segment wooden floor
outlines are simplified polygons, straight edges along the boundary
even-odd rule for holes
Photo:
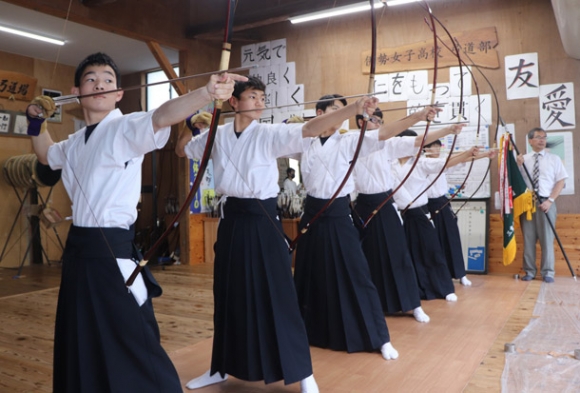
[[[451,303],[441,300],[423,302],[423,308],[431,317],[431,323],[421,325],[411,316],[388,316],[387,320],[393,345],[400,353],[399,359],[385,362],[379,353],[362,353],[352,354],[311,348],[315,377],[322,392],[500,392],[500,380],[504,365],[504,344],[513,340],[529,322],[541,283],[516,281],[510,276],[470,275],[473,287],[464,287],[456,283],[457,303]],[[53,327],[60,272],[59,266],[25,267],[20,278],[14,278],[16,269],[0,269],[0,392],[51,392],[51,384]],[[162,336],[162,342],[175,364],[183,383],[207,370],[210,362],[213,329],[212,265],[169,266],[164,269],[154,267],[154,273],[164,289],[164,295],[154,302]],[[200,393],[219,392],[300,392],[299,385],[248,383],[231,378],[227,382],[196,390]]]

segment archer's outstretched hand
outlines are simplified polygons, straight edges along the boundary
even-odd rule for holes
[[[223,73],[218,75],[212,75],[209,81],[206,86],[207,93],[209,94],[212,100],[228,100],[231,96],[233,92],[235,85],[236,81],[244,82],[248,80],[248,78],[242,75],[234,74]]]
[[[355,104],[357,108],[356,107],[357,114],[363,115],[368,114],[369,116],[373,115],[373,114],[378,106],[379,101],[378,98],[369,96],[363,96],[357,100]]]
[[[459,124],[454,124],[450,126],[449,125],[450,133],[450,134],[459,135],[465,125],[464,123],[457,123]]]
[[[153,115],[153,128],[155,132],[180,122],[184,120],[193,113],[204,107],[212,101],[217,99],[222,100],[226,100],[230,98],[233,92],[236,81],[247,81],[246,77],[240,75],[224,73],[217,75],[212,75],[206,85],[188,93],[175,98],[164,103],[160,107],[156,109]]]
[[[417,121],[433,121],[436,117],[438,113],[442,111],[442,109],[438,107],[434,106],[427,106],[420,111],[416,112],[415,113],[416,118],[420,120]]]

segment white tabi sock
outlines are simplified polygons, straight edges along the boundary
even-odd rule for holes
[[[451,293],[447,295],[446,294],[445,300],[449,302],[456,302],[458,299],[457,295],[455,293]]]
[[[413,315],[418,322],[426,323],[430,321],[430,317],[425,313],[421,306],[419,306],[413,310]]]
[[[397,350],[394,348],[390,342],[384,344],[381,348],[381,353],[384,359],[386,360],[397,359],[399,355]]]
[[[300,381],[301,393],[319,393],[318,385],[317,384],[315,380],[313,375],[310,375],[310,376]]]
[[[471,286],[472,284],[472,282],[465,276],[464,276],[460,279],[460,283],[465,286]]]
[[[214,375],[210,376],[210,369],[207,372],[200,376],[189,381],[185,386],[189,389],[196,389],[204,387],[213,384],[222,382],[227,380],[228,376],[226,373],[222,379],[220,372],[216,372]]]

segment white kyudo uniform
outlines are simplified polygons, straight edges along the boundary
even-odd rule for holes
[[[416,201],[412,203],[403,216],[405,232],[409,248],[415,267],[421,298],[427,300],[438,298],[444,298],[449,294],[454,293],[454,289],[443,251],[439,243],[437,232],[430,219],[427,194],[423,193]],[[400,210],[406,209],[409,205],[429,184],[428,175],[439,171],[444,167],[445,159],[434,159],[420,158],[409,177],[394,196],[396,204]],[[402,166],[398,161],[394,161],[392,165],[393,174],[397,180],[397,185],[401,183],[411,168],[415,158],[413,157]]]
[[[443,172],[431,187],[429,187],[426,193],[429,199],[444,196],[450,191],[449,186],[447,180],[446,174],[452,174],[461,170],[468,164],[465,163],[461,163],[445,169]],[[428,183],[426,184],[431,184],[441,169],[436,172],[428,175]],[[445,163],[446,157],[442,158],[425,158],[428,160],[436,160],[438,161],[443,160]]]
[[[359,243],[359,236],[350,216],[350,210],[347,196],[355,189],[352,177],[344,187],[339,196],[299,240],[296,254],[294,278],[298,294],[299,305],[304,319],[310,344],[316,346],[350,352],[378,350],[390,340],[379,297],[370,277],[369,268]],[[303,181],[308,194],[300,228],[305,226],[335,192],[346,173],[355,151],[359,133],[334,134],[323,143],[318,137],[307,141],[301,162]],[[365,135],[360,155],[364,156],[383,147],[384,143],[378,141],[378,131],[368,131]]]
[[[420,299],[415,270],[407,244],[401,220],[392,197],[367,224],[366,228],[362,227],[375,209],[388,198],[394,186],[394,180],[391,168],[391,161],[415,154],[419,148],[415,146],[416,137],[406,136],[386,140],[384,148],[365,157],[361,157],[354,170],[356,187],[358,194],[355,207],[356,214],[354,218],[361,235],[361,244],[370,268],[371,276],[379,294],[383,309],[386,314],[390,314],[412,310],[420,306]]]
[[[404,210],[415,197],[426,189],[430,182],[428,178],[429,174],[436,174],[441,171],[445,163],[444,159],[423,158],[420,158],[409,177],[395,195],[394,198],[397,205],[400,210]],[[416,158],[412,157],[402,166],[398,160],[392,162],[392,169],[397,187],[405,177],[411,168]],[[428,204],[428,197],[426,191],[415,201],[411,204],[410,209],[424,206]],[[428,212],[425,206],[426,213]]]
[[[302,124],[261,124],[254,121],[237,137],[232,123],[219,127],[211,156],[213,161],[216,192],[227,197],[218,229],[214,268],[214,334],[211,367],[210,373],[230,374],[239,379],[250,381],[263,380],[267,383],[283,380],[287,384],[297,382],[313,374],[307,336],[299,310],[292,277],[290,254],[276,210],[276,198],[279,192],[277,158],[302,152]],[[192,139],[184,149],[189,158],[201,158],[208,136],[204,133]]]
[[[354,170],[356,189],[359,193],[370,194],[374,194],[387,191],[393,189],[395,181],[391,169],[392,161],[402,157],[410,156],[416,154],[418,149],[415,145],[416,137],[406,136],[391,138],[385,141],[383,148],[369,155],[360,158]]]
[[[59,392],[104,391],[177,392],[182,390],[176,370],[160,344],[159,329],[154,315],[151,298],[161,295],[161,289],[147,268],[138,276],[129,293],[124,283],[136,265],[132,243],[134,235],[133,224],[137,217],[137,205],[141,191],[141,166],[144,154],[161,147],[167,142],[170,132],[169,126],[154,134],[151,113],[140,112],[123,116],[119,110],[113,110],[97,125],[88,127],[93,129],[89,139],[85,139],[87,128],[79,130],[67,139],[50,147],[48,151],[48,162],[52,169],[62,169],[62,180],[72,202],[73,220],[65,249],[55,328],[53,390]]]
[[[348,169],[354,153],[360,133],[356,132],[350,132],[342,134],[335,131],[322,146],[319,138],[304,139],[304,151],[300,165],[304,185],[308,195],[320,199],[330,199],[337,189]],[[384,141],[378,141],[378,131],[366,131],[363,143],[359,156],[361,158],[381,149],[384,145]],[[349,195],[355,188],[353,176],[351,176],[337,197]]]
[[[85,144],[85,128],[73,133],[69,138],[50,147],[48,153],[48,161],[51,169],[62,169],[62,181],[72,201],[73,224],[82,227],[115,227],[127,229],[137,220],[137,206],[141,192],[141,166],[144,154],[164,146],[170,137],[170,127],[153,133],[151,120],[152,112],[138,112],[123,116],[120,110],[116,108],[103,119]]]
[[[241,134],[238,138],[234,132],[233,122],[218,128],[214,147],[211,154],[214,170],[216,192],[227,197],[266,199],[276,197],[280,191],[278,185],[279,173],[276,158],[296,154],[302,152],[302,130],[303,124],[264,124],[253,121]],[[185,152],[189,158],[201,158],[209,134],[205,132],[193,138],[191,142],[186,145]]]

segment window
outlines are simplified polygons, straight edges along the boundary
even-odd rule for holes
[[[146,110],[148,111],[158,107],[170,99],[177,97],[177,93],[170,83],[164,83],[147,87],[146,94]],[[146,84],[150,84],[169,80],[168,79],[162,70],[161,70],[146,73]],[[174,71],[179,75],[179,67],[174,67]]]

